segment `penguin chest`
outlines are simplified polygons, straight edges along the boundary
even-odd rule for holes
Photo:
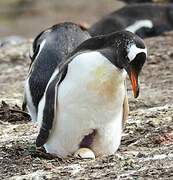
[[[124,74],[109,62],[104,56],[97,52],[95,53],[86,53],[78,56],[82,56],[83,57],[78,57],[71,62],[68,69],[67,75],[59,87],[58,98],[59,105],[59,109],[67,113],[64,113],[66,117],[68,113],[71,118],[79,119],[81,121],[88,122],[88,127],[93,123],[98,125],[97,121],[100,121],[101,123],[113,120],[117,113],[119,113],[122,106],[125,93],[124,80]],[[92,123],[89,122],[92,121]]]
[[[118,88],[117,90],[116,73],[116,71],[115,70],[108,67],[108,65],[102,64],[104,65],[99,65],[97,66],[89,73],[88,78],[89,79],[85,87],[87,92],[93,95],[91,95],[91,96],[95,95],[97,99],[99,99],[107,104],[110,104],[115,99]]]

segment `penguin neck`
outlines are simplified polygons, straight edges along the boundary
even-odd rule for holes
[[[111,47],[99,50],[99,52],[111,62],[114,66],[120,70],[122,70],[122,65],[120,65],[118,61],[119,57],[118,53],[117,55],[115,50],[116,48],[117,47],[112,48],[114,47],[109,48]]]
[[[101,52],[103,51],[88,51],[90,52],[85,52],[81,53],[74,57],[74,58],[69,65],[68,71],[73,70],[71,69],[76,69],[76,73],[77,71],[81,71],[77,73],[84,74],[85,72],[89,72],[93,75],[90,76],[94,77],[95,76],[97,80],[101,79],[102,80],[109,79],[109,77],[114,78],[115,78],[118,84],[123,82],[123,84],[125,79],[126,79],[127,72],[123,69],[121,69],[116,66],[111,62],[111,53],[110,55],[109,53],[110,57],[106,56]]]

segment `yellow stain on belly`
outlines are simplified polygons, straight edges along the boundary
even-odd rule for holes
[[[108,68],[104,65],[100,65],[102,66],[99,66],[95,69],[92,72],[93,80],[90,81],[87,85],[87,89],[90,91],[94,92],[98,95],[104,98],[105,100],[110,102],[114,100],[114,98],[113,98],[116,94],[116,79],[115,81],[116,76],[116,72],[112,70],[108,70]]]

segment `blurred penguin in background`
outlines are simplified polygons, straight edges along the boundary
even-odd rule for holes
[[[138,35],[142,38],[144,38],[156,36],[160,35],[167,31],[173,30],[173,4],[163,4],[143,3],[138,3],[140,4],[136,4],[128,5],[118,10],[107,15],[100,20],[94,24],[89,28],[89,31],[92,36],[102,35],[114,32],[121,30],[127,30]]]
[[[173,1],[173,0],[118,0],[124,2],[128,4],[141,3],[172,3]]]

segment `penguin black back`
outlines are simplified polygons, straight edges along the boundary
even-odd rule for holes
[[[28,77],[26,83],[27,84],[28,83],[29,85],[26,85],[25,92],[26,106],[30,107],[29,106],[29,103],[33,102],[33,104],[35,108],[35,112],[37,113],[37,108],[40,100],[44,93],[47,84],[52,74],[57,66],[64,60],[66,56],[76,48],[82,42],[90,37],[87,31],[83,30],[79,25],[73,23],[67,22],[55,25],[48,29],[47,29],[39,34],[35,39],[33,43],[33,55],[31,58],[31,63]],[[27,97],[28,91],[27,93],[28,89],[30,90],[29,94]],[[32,97],[32,101],[31,100]]]

